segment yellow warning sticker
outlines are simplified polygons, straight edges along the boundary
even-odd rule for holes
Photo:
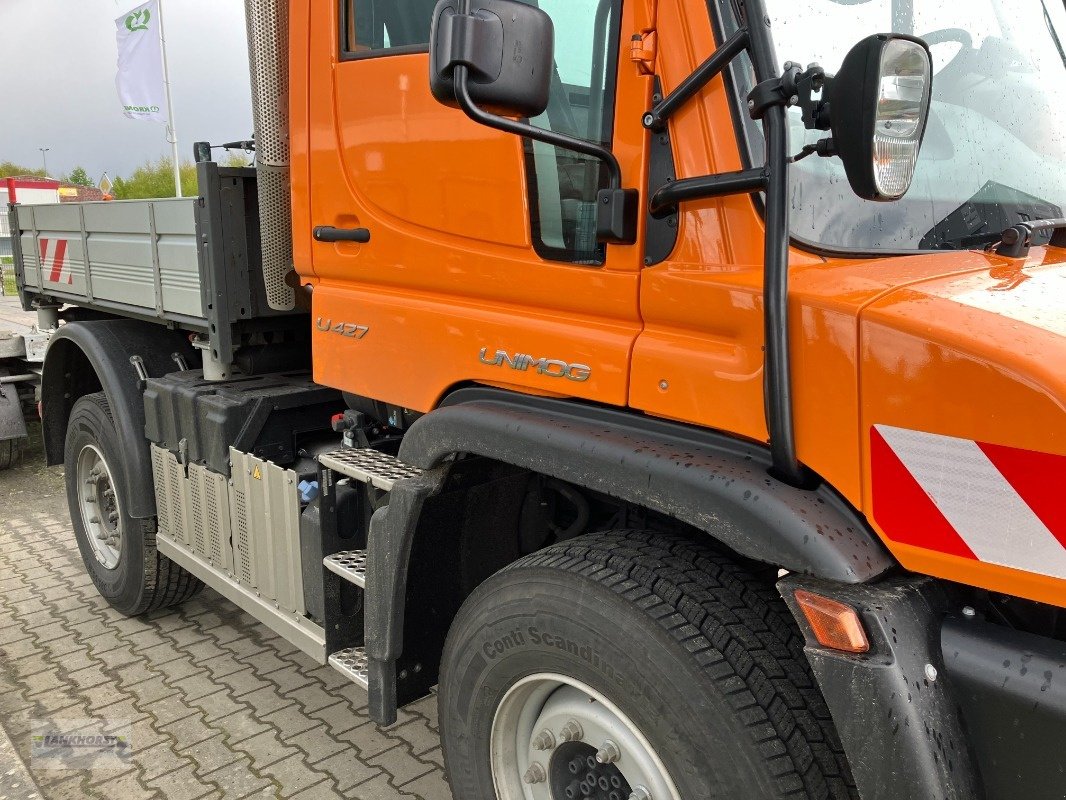
[[[254,469],[252,476],[255,480],[260,481],[262,480],[262,473],[260,467],[257,465]]]

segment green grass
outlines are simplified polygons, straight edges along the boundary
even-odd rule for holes
[[[4,268],[3,271],[3,295],[15,295],[17,292],[15,277],[13,271]]]

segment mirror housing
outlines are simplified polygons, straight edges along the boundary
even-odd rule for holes
[[[928,118],[932,83],[932,61],[928,45],[919,38],[898,34],[876,34],[860,41],[847,55],[829,87],[829,105],[834,146],[843,163],[852,189],[860,198],[878,201],[894,201],[902,197],[910,187]]]
[[[454,72],[457,65],[464,65],[469,69],[467,83],[470,96],[476,104],[512,117],[537,117],[547,108],[554,65],[554,25],[549,15],[536,7],[512,0],[469,0],[469,13],[460,12],[460,0],[440,0],[434,11],[430,42],[430,85],[433,96],[443,104],[458,107]]]

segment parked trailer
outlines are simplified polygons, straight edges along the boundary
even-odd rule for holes
[[[206,584],[366,690],[373,720],[391,725],[399,707],[438,688],[444,757],[455,797],[465,800],[772,798],[1062,798],[1066,790],[1066,536],[1060,493],[1066,474],[1066,336],[1061,299],[1066,272],[1066,153],[1061,152],[1064,10],[1035,0],[974,3],[649,0],[353,0],[324,4],[247,0],[258,166],[220,170],[207,144],[197,145],[200,198],[74,209],[16,209],[14,244],[23,306],[62,319],[45,355],[41,391],[47,460],[64,465],[72,523],[85,565],[101,595],[126,615],[177,604]],[[901,32],[870,35],[848,50],[855,27]]]

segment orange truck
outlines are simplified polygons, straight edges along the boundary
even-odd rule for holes
[[[48,460],[65,466],[71,517],[86,566],[103,597],[129,615],[184,601],[205,584],[367,689],[373,719],[390,725],[399,707],[438,689],[443,750],[454,796],[463,800],[698,800],[704,798],[1062,798],[1066,792],[1066,124],[1066,12],[1057,0],[338,0],[247,0],[257,151],[255,169],[220,168],[208,143],[197,145],[198,199],[57,208],[14,206],[12,227],[22,302],[53,329],[39,389]]]

